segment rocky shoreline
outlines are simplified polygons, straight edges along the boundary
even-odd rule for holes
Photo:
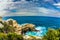
[[[27,40],[30,39],[30,40],[34,40],[34,39],[41,39],[41,37],[38,37],[38,36],[27,36],[25,34],[28,31],[35,31],[38,32],[39,30],[37,30],[35,29],[35,25],[34,24],[29,24],[29,23],[22,25],[18,24],[17,21],[10,18],[10,19],[4,21],[4,20],[2,20],[2,17],[0,17],[0,28],[6,28],[7,27],[8,28],[8,27],[13,27],[13,29],[12,30],[9,29],[10,30],[10,32],[14,33],[13,32],[20,35],[24,35],[23,38],[24,38],[24,40]],[[9,32],[8,30],[4,30],[3,33],[8,34]],[[14,29],[14,30],[13,29]],[[13,30],[13,31],[12,31]]]

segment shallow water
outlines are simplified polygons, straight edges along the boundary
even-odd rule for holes
[[[26,35],[38,36],[42,36],[45,35],[47,31],[46,27],[43,27],[39,26],[35,28],[40,31],[36,32],[27,32]]]

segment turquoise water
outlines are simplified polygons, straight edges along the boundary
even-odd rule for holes
[[[37,26],[35,28],[38,30],[40,30],[40,32],[27,32],[26,35],[38,36],[42,36],[46,34],[48,28],[52,28],[56,29],[60,28],[60,18],[54,17],[41,16],[12,16],[8,17],[3,17],[4,20],[6,20],[10,18],[14,19],[15,20],[20,24],[32,23],[33,24]]]
[[[47,31],[46,27],[43,27],[39,26],[35,28],[40,31],[38,32],[27,32],[26,35],[38,36],[44,36],[45,35]]]

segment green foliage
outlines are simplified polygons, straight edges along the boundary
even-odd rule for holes
[[[10,33],[6,36],[8,36],[8,40],[23,40],[23,36],[22,35],[18,35],[15,33]]]
[[[11,33],[7,34],[3,33],[0,33],[0,40],[23,40],[23,36],[21,35],[19,35],[15,33]]]
[[[5,33],[10,33],[8,32],[14,33],[15,32],[15,28],[11,26],[5,26],[7,27],[0,28],[0,32]]]
[[[0,28],[0,33],[4,33],[4,28]]]
[[[0,40],[7,40],[7,38],[8,38],[6,34],[2,33],[0,33]]]
[[[19,34],[14,33],[15,31],[14,27],[9,26],[5,26],[7,27],[0,28],[0,40],[23,40],[23,36],[21,35],[17,35]],[[43,40],[60,40],[60,29],[48,29],[48,33],[47,31],[46,36],[45,34],[43,38],[42,39]],[[36,39],[36,37],[32,36],[30,37],[35,40],[40,40],[40,39]]]
[[[6,36],[8,36],[8,40],[23,40],[23,36],[22,35],[18,35],[15,33],[10,33]]]
[[[43,40],[60,40],[60,29],[48,29],[48,31],[46,35],[41,39]]]
[[[15,32],[15,28],[4,23],[4,27],[2,28],[0,28],[0,40],[23,40],[23,36],[21,35],[17,35],[19,34],[13,33]]]
[[[14,27],[11,26],[7,27],[9,26],[5,27],[4,26],[4,30],[6,31],[6,33],[12,32],[16,32],[15,31]]]

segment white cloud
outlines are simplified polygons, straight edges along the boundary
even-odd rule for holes
[[[5,16],[3,15],[7,12],[3,11],[0,11],[0,16]]]
[[[27,9],[24,13],[24,11],[20,11],[13,13],[14,12],[9,12],[9,14],[7,13],[6,12],[5,16],[49,16],[56,17],[60,17],[60,12],[59,12],[55,10],[48,9],[43,7],[38,7],[40,8],[36,8],[39,10],[34,10],[34,13],[33,10],[29,11]],[[38,12],[37,13],[37,11],[38,11]]]
[[[0,2],[12,2],[14,0],[0,0]]]
[[[7,8],[6,4],[7,6],[7,2],[4,0],[0,0],[0,16],[5,16],[3,15],[7,12],[3,9]]]
[[[58,3],[57,3],[52,4],[58,8],[60,8],[60,2]]]
[[[28,2],[20,3],[22,2],[14,2],[16,3],[12,2],[8,3],[9,2],[5,2],[3,3],[2,1],[0,8],[1,8],[0,11],[0,16],[47,16],[60,17],[60,12],[57,11],[52,9],[48,9],[43,7],[36,7],[36,5],[32,4],[31,4]],[[6,9],[6,10],[5,11],[5,9]],[[15,11],[17,12],[14,12]]]
[[[49,16],[56,17],[60,17],[60,12],[56,10],[49,9],[41,7],[42,8],[38,8],[40,13],[38,14],[40,14],[39,17],[40,15],[45,16]]]
[[[56,3],[52,4],[55,5],[60,6],[60,3]]]
[[[13,13],[8,14],[7,12],[4,16],[36,16],[37,14],[36,13],[28,12],[19,12],[12,14]]]
[[[59,12],[56,10],[46,8],[42,7],[38,8],[40,10],[38,11],[46,14],[50,14],[49,13],[51,14]]]

